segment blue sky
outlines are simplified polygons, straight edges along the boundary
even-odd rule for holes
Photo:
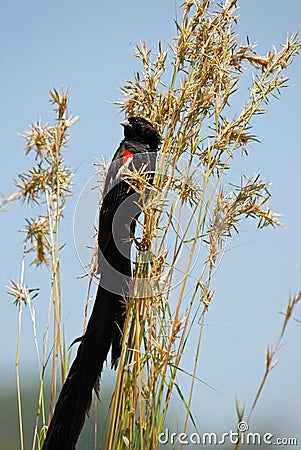
[[[74,193],[66,210],[66,218],[62,231],[62,241],[67,243],[62,255],[64,314],[68,343],[81,334],[83,305],[86,288],[85,281],[76,280],[82,271],[73,243],[73,216],[79,194],[94,172],[93,163],[103,155],[108,161],[122,137],[119,109],[110,102],[122,98],[118,87],[140,67],[132,55],[135,45],[144,39],[155,50],[159,39],[165,44],[173,37],[177,0],[106,2],[75,0],[44,2],[30,0],[26,2],[1,0],[0,5],[1,149],[2,155],[0,191],[6,195],[13,190],[12,180],[17,173],[29,167],[30,163],[24,155],[22,139],[16,133],[25,131],[30,123],[40,118],[45,122],[52,118],[47,88],[69,86],[71,90],[70,112],[80,115],[80,121],[75,125],[66,157],[69,164],[76,169]],[[281,229],[257,230],[251,222],[245,223],[240,237],[232,242],[215,277],[216,298],[208,314],[202,349],[199,376],[217,389],[219,394],[199,384],[196,388],[193,410],[199,423],[209,431],[218,423],[229,428],[235,421],[235,393],[250,405],[264,369],[264,348],[275,341],[281,328],[281,316],[277,313],[284,310],[289,293],[301,290],[300,189],[300,132],[301,60],[299,56],[288,69],[292,87],[284,91],[280,101],[270,101],[267,114],[256,119],[253,130],[261,142],[252,144],[249,157],[240,159],[234,166],[234,177],[238,178],[242,172],[252,176],[255,172],[272,181],[272,209],[282,212],[285,226]],[[301,429],[300,414],[301,392],[300,325],[292,323],[285,337],[281,361],[272,373],[258,405],[254,423],[258,428],[264,417],[270,424],[283,424],[288,433],[295,434]],[[6,285],[19,274],[22,236],[18,231],[23,228],[24,218],[32,213],[16,204],[0,215],[2,260],[0,278],[1,309],[0,320],[1,359],[0,364],[2,385],[14,384],[14,355],[16,342],[17,310],[6,293]],[[301,26],[301,4],[299,0],[288,0],[285,4],[279,0],[240,0],[238,32],[240,42],[258,42],[258,52],[265,54],[271,47],[285,41],[287,36]],[[24,316],[21,361],[24,377],[28,380],[36,363],[29,317]],[[48,285],[41,270],[32,279],[47,292]],[[37,299],[37,314],[45,315],[45,306]]]

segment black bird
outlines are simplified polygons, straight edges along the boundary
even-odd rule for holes
[[[77,354],[62,388],[49,426],[44,444],[43,450],[74,450],[85,419],[86,414],[90,409],[93,387],[98,395],[99,379],[110,348],[112,355],[112,368],[116,368],[120,356],[126,307],[125,303],[131,278],[131,262],[130,257],[132,236],[135,231],[136,221],[141,211],[139,205],[141,201],[139,195],[124,178],[125,171],[145,169],[147,173],[148,183],[152,182],[160,139],[158,132],[149,122],[141,117],[135,116],[124,120],[121,124],[124,128],[124,137],[111,162],[105,182],[102,204],[99,215],[99,226],[98,235],[100,280],[93,309],[84,336],[78,339],[80,343]]]

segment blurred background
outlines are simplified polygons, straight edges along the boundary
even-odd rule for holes
[[[108,162],[122,137],[122,130],[119,124],[123,117],[112,102],[123,97],[118,87],[142,68],[132,55],[136,44],[143,40],[156,52],[158,39],[166,47],[175,33],[174,19],[181,17],[178,0],[108,2],[73,0],[42,2],[35,0],[0,0],[0,15],[1,165],[0,191],[6,196],[14,190],[13,181],[17,174],[30,166],[30,158],[24,156],[24,142],[18,133],[23,133],[31,123],[41,118],[43,123],[53,119],[47,89],[69,86],[71,93],[69,111],[81,117],[74,127],[65,158],[76,171],[74,190],[66,209],[60,239],[66,244],[61,254],[64,323],[68,346],[82,331],[87,282],[77,278],[84,273],[73,241],[73,217],[80,194],[95,171],[93,164],[104,156]],[[239,396],[249,410],[264,372],[264,348],[277,341],[284,318],[278,313],[285,310],[289,293],[297,292],[301,287],[300,134],[301,60],[299,56],[287,70],[292,88],[284,90],[280,99],[271,101],[267,107],[267,114],[253,121],[253,132],[261,140],[249,149],[249,156],[236,159],[229,180],[239,181],[242,172],[250,176],[257,172],[273,183],[271,187],[273,210],[283,213],[284,228],[260,230],[250,221],[244,223],[242,233],[231,241],[213,281],[217,293],[207,315],[198,376],[215,389],[196,383],[192,408],[200,432],[226,432],[236,427],[235,395]],[[0,335],[1,349],[0,420],[1,448],[7,450],[19,448],[15,363],[18,312],[5,286],[19,277],[23,235],[18,231],[24,228],[25,218],[34,214],[30,207],[11,204],[0,216],[1,269],[0,274]],[[261,396],[250,426],[250,432],[273,432],[278,437],[298,437],[301,444],[301,393],[300,324],[293,321],[288,328],[280,354],[281,360],[272,372]],[[239,43],[258,42],[257,52],[263,55],[282,42],[301,26],[301,4],[299,0],[269,0],[241,0],[237,30]],[[26,448],[30,448],[37,398],[38,370],[29,314],[24,310],[22,333],[20,368],[24,402]],[[48,300],[49,282],[42,269],[29,274],[30,286],[41,288],[35,303],[39,337],[43,336]],[[185,411],[179,399],[175,398],[173,411],[168,420],[172,431],[179,432]],[[103,376],[102,407],[110,399],[115,375],[107,368]],[[184,392],[190,381],[183,375],[179,379]],[[191,365],[193,353],[185,355],[184,362]],[[78,449],[89,448],[83,436]]]

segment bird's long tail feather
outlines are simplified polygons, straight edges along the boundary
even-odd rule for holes
[[[71,367],[58,399],[52,419],[49,426],[43,450],[74,450],[85,419],[85,415],[89,410],[91,402],[93,388],[95,388],[97,393],[99,378],[112,343],[113,338],[116,342],[118,331],[115,330],[116,337],[113,337],[114,331],[117,325],[120,332],[118,339],[120,344],[120,339],[124,318],[119,314],[120,324],[114,324],[116,312],[120,307],[123,308],[121,301],[125,301],[119,296],[109,292],[99,285],[92,313],[89,320],[86,332],[82,338],[78,349],[76,358]],[[120,356],[116,351],[115,358]]]

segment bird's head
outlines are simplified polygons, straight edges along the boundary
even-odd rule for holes
[[[125,140],[135,140],[149,145],[152,151],[157,151],[160,143],[160,136],[157,130],[153,126],[150,122],[139,116],[131,116],[120,123],[124,128],[124,134]]]

